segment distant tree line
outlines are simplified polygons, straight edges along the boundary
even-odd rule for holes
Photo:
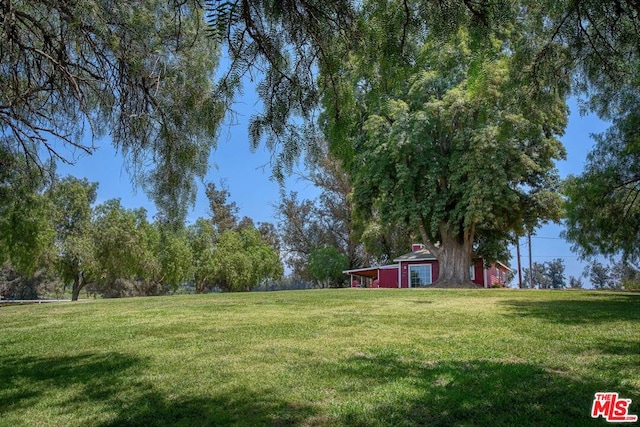
[[[255,224],[251,218],[239,216],[239,209],[225,184],[207,183],[205,191],[209,204],[209,217],[197,219],[189,226],[166,220],[161,213],[150,222],[145,208],[126,209],[117,198],[98,203],[98,184],[70,176],[64,177],[46,173],[14,152],[0,150],[0,161],[4,167],[0,173],[0,293],[4,298],[33,299],[44,296],[79,298],[81,291],[93,296],[112,297],[163,295],[181,292],[239,291],[348,286],[343,270],[384,261],[405,251],[410,240],[409,234],[365,231],[352,217],[350,197],[352,186],[338,162],[325,152],[308,163],[306,179],[322,190],[316,200],[298,200],[296,193],[282,194],[281,203],[276,207],[277,227],[267,222]],[[283,279],[284,263],[291,273]]]
[[[565,275],[565,265],[562,259],[558,258],[551,261],[542,263],[534,262],[531,269],[524,268],[523,286],[527,288],[548,289],[581,289],[587,286],[598,290],[635,291],[640,290],[640,269],[623,259],[613,262],[610,266],[597,260],[592,260],[585,268],[581,277],[569,276],[568,282]]]
[[[207,188],[212,214],[211,218],[198,218],[193,224],[178,226],[163,220],[162,215],[149,222],[145,208],[131,209],[123,207],[117,198],[96,205],[98,185],[83,179],[45,175],[38,168],[7,152],[0,152],[0,163],[13,162],[12,168],[3,168],[0,180],[0,294],[6,298],[32,299],[44,295],[61,297],[69,292],[75,301],[83,289],[89,294],[113,297],[159,295],[174,293],[184,286],[200,293],[216,289],[224,291],[247,291],[281,277],[284,272],[279,252],[279,238],[272,224],[264,223],[254,224],[250,218],[237,219],[235,203],[227,203],[228,191],[210,183]]]

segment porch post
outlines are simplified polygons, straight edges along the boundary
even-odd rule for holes
[[[484,258],[482,262],[483,272],[484,289],[488,288],[487,282],[487,278],[488,270],[486,267],[486,264]]]

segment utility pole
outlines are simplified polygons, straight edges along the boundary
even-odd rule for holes
[[[519,237],[520,236],[516,235],[516,248],[517,252],[518,278],[519,288],[522,289],[523,287],[522,277],[521,258],[520,248],[519,241]]]
[[[530,289],[533,289],[533,276],[532,261],[532,257],[531,236],[531,232],[529,232],[528,235],[528,241],[529,261],[529,273],[530,271],[529,280],[529,285]]]

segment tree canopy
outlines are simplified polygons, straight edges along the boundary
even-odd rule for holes
[[[426,31],[418,17],[419,7],[412,14],[414,24],[407,27],[386,25],[395,19],[396,8],[372,2],[366,50],[355,53],[338,68],[339,84],[347,88],[336,102],[334,90],[323,91],[326,110],[326,128],[337,151],[341,152],[354,181],[354,201],[363,214],[373,218],[379,215],[385,223],[400,224],[414,231],[441,263],[440,285],[447,286],[470,282],[469,269],[474,257],[481,256],[490,261],[504,258],[511,231],[521,232],[543,221],[560,219],[560,199],[557,191],[558,178],[553,162],[564,157],[564,149],[557,138],[563,132],[567,117],[565,101],[568,83],[559,79],[533,84],[522,76],[528,64],[519,51],[522,35],[512,28],[499,29],[487,38],[476,38],[463,26],[449,36],[440,34],[435,36]]]
[[[205,175],[210,150],[215,143],[217,128],[225,113],[225,94],[214,87],[212,76],[219,56],[218,45],[207,37],[202,8],[197,1],[139,0],[115,3],[92,0],[47,0],[23,1],[1,0],[0,63],[0,146],[21,151],[30,162],[42,166],[47,156],[59,161],[72,162],[77,154],[94,152],[96,139],[107,134],[116,148],[126,157],[134,178],[147,189],[160,210],[180,219],[195,196],[195,177]],[[84,138],[87,132],[94,138]]]
[[[525,105],[533,94],[544,97],[575,95],[582,99],[584,109],[594,111],[602,118],[612,121],[612,129],[598,144],[594,157],[609,156],[608,185],[601,185],[599,194],[595,188],[601,177],[589,171],[583,179],[573,181],[568,187],[569,239],[583,246],[584,252],[623,250],[640,247],[634,213],[638,194],[637,177],[636,152],[633,135],[637,134],[638,55],[640,43],[639,7],[635,1],[625,0],[610,2],[587,0],[492,2],[380,1],[280,2],[208,1],[213,11],[211,21],[230,48],[233,59],[230,76],[259,64],[267,70],[259,92],[265,102],[264,114],[255,117],[251,129],[255,144],[264,136],[271,148],[281,149],[281,159],[285,165],[307,148],[305,144],[314,138],[311,130],[296,125],[291,116],[297,114],[313,120],[317,101],[323,95],[324,121],[342,122],[341,126],[328,125],[323,128],[334,152],[342,158],[355,159],[359,148],[355,142],[344,140],[362,128],[372,105],[380,111],[383,104],[396,114],[402,111],[402,103],[391,104],[400,91],[409,92],[401,83],[415,84],[415,79],[408,79],[405,64],[415,65],[425,58],[419,57],[421,39],[442,40],[445,45],[463,29],[468,35],[467,49],[476,54],[482,43],[492,38],[503,47],[492,51],[502,55],[503,70],[508,69],[512,77],[519,73],[521,80],[513,79],[511,88],[518,88],[519,98]],[[482,67],[494,59],[480,54],[465,59],[476,84],[482,82],[485,71]],[[611,247],[598,246],[623,212],[624,230],[607,244]],[[588,221],[588,213],[599,209],[598,198],[619,206],[612,211],[602,210],[602,221]],[[370,101],[365,110],[354,110],[355,102],[362,102],[367,93],[380,96]],[[540,195],[540,202],[555,206],[557,199],[547,192],[548,197]],[[558,123],[542,130],[546,137],[558,133]],[[522,221],[528,229],[539,219],[534,216]],[[349,67],[363,71],[358,77],[345,78],[351,71]],[[541,158],[543,168],[558,155]],[[523,115],[536,121],[537,110],[532,108],[533,115]],[[581,193],[594,195],[588,199],[575,197]],[[504,68],[506,55],[514,56]],[[488,72],[487,77],[494,78],[500,73]],[[377,78],[382,84],[371,86]],[[479,242],[490,247],[490,241]],[[502,111],[502,103],[494,111]]]
[[[579,176],[571,177],[566,184],[567,238],[583,256],[589,257],[599,254],[614,256],[621,252],[626,260],[637,262],[640,258],[640,140],[638,131],[640,127],[640,6],[634,1],[601,2],[591,1],[571,1],[566,11],[567,20],[575,25],[567,24],[564,31],[576,56],[579,75],[577,88],[584,101],[584,108],[596,112],[601,118],[610,122],[610,128],[604,132],[594,136],[595,147],[588,157],[584,172]]]
[[[95,241],[92,237],[91,229],[92,205],[95,201],[97,196],[97,183],[91,183],[87,180],[70,177],[66,177],[54,184],[48,193],[53,205],[52,215],[56,232],[56,256],[54,260],[54,264],[63,282],[72,284],[72,300],[77,300],[82,289],[90,280],[94,279],[98,271],[95,254]]]

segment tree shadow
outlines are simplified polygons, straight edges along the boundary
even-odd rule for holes
[[[88,354],[62,357],[0,357],[0,414],[6,423],[24,421],[19,412],[45,402],[44,409],[63,418],[51,418],[50,425],[61,425],[60,419],[72,419],[74,424],[104,427],[127,426],[311,426],[329,425],[346,426],[514,426],[605,425],[603,420],[589,418],[595,392],[614,391],[633,400],[632,413],[637,414],[638,390],[607,379],[577,380],[565,372],[548,370],[530,363],[486,360],[425,362],[418,359],[409,359],[389,352],[372,356],[363,354],[314,366],[317,390],[328,393],[335,389],[337,397],[321,403],[294,401],[273,390],[221,384],[219,389],[204,393],[189,393],[182,388],[168,394],[144,376],[148,360],[120,353]]]
[[[141,359],[118,353],[107,353],[103,354],[83,354],[72,356],[46,357],[39,358],[28,356],[20,357],[10,356],[0,358],[0,405],[5,410],[16,410],[34,405],[35,401],[53,389],[66,389],[72,387],[80,386],[90,399],[96,399],[112,394],[119,386],[122,379],[120,373],[124,372],[141,363]]]
[[[315,417],[315,406],[286,401],[267,390],[254,391],[241,387],[230,389],[226,387],[224,392],[213,390],[205,395],[195,395],[167,394],[159,390],[151,381],[142,379],[148,360],[119,353],[107,353],[52,357],[0,357],[0,418],[11,421],[24,422],[24,411],[40,405],[46,411],[66,419],[74,420],[75,425],[110,426],[210,426],[216,425],[251,426],[280,426],[299,425]],[[54,416],[50,421],[51,425],[61,425]]]
[[[601,425],[608,424],[601,419],[591,419],[590,412],[594,394],[599,391],[617,391],[626,398],[638,399],[631,388],[625,388],[605,380],[596,382],[576,380],[564,372],[547,370],[530,363],[510,363],[486,360],[466,361],[448,361],[429,363],[405,360],[392,354],[372,357],[362,356],[354,357],[328,369],[346,381],[352,380],[353,394],[370,393],[371,398],[340,415],[337,425],[361,426],[522,426]],[[375,391],[379,386],[381,390],[398,390],[381,396]],[[366,406],[365,411],[357,406]]]
[[[640,321],[640,294],[621,294],[597,299],[581,299],[538,300],[529,299],[523,300],[509,300],[502,302],[516,317],[533,317],[553,323],[573,325],[586,323],[597,324],[618,321]]]
[[[203,396],[171,398],[153,389],[139,396],[122,407],[116,416],[111,421],[99,424],[100,427],[141,426],[259,426],[293,426],[302,425],[315,416],[315,408],[308,404],[297,404],[280,399],[268,391],[253,392],[244,388],[237,388],[232,391],[217,395],[213,390],[211,396]]]

